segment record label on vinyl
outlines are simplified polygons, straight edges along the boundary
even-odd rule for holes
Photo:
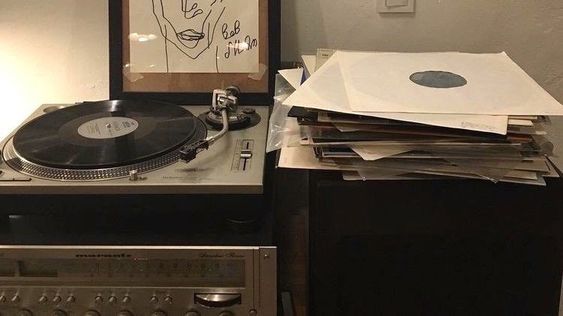
[[[116,138],[127,135],[135,131],[139,125],[137,121],[131,118],[123,117],[109,117],[107,118],[102,118],[91,120],[79,126],[78,132],[81,136],[92,139],[107,139]]]

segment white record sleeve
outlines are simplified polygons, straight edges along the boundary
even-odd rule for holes
[[[398,53],[348,52],[340,51],[338,57],[351,109],[358,112],[385,112],[488,115],[563,115],[563,106],[540,86],[505,53],[493,54],[474,54],[450,52],[444,53]]]

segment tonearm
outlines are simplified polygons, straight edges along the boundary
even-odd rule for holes
[[[238,96],[240,92],[239,88],[235,86],[231,86],[224,89],[215,89],[213,92],[213,98],[210,111],[211,111],[218,115],[221,115],[223,124],[220,132],[212,136],[207,137],[206,139],[200,140],[190,144],[184,145],[180,150],[180,158],[186,162],[189,162],[196,158],[197,154],[208,149],[210,145],[211,145],[225,135],[229,129],[229,120],[228,122],[229,112],[235,112],[238,104]]]

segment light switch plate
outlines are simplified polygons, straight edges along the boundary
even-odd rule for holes
[[[415,0],[377,0],[377,13],[415,13]]]

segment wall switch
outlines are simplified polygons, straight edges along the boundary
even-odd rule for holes
[[[409,5],[409,0],[386,0],[386,6],[389,7],[404,7]]]
[[[415,13],[415,0],[377,0],[377,12],[382,13]]]

